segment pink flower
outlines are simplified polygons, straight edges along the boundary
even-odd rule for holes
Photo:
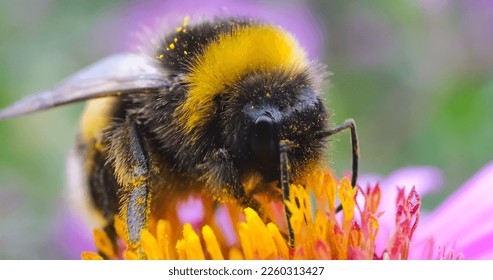
[[[424,219],[416,232],[414,241],[412,258],[420,259],[431,257],[435,258],[442,257],[442,253],[448,251],[450,252],[455,251],[456,255],[461,254],[464,259],[493,259],[493,162],[491,162],[482,169],[466,182],[463,186],[450,196],[434,211]]]
[[[390,235],[394,231],[396,207],[396,199],[399,195],[399,188],[404,188],[406,197],[412,187],[415,187],[416,192],[422,197],[429,193],[438,191],[442,187],[443,181],[443,176],[438,168],[426,166],[415,166],[402,168],[395,171],[390,174],[385,178],[375,174],[365,174],[361,176],[358,181],[358,185],[363,188],[370,186],[375,186],[378,182],[382,190],[382,196],[378,210],[384,212],[379,219],[380,225],[376,245],[376,251],[380,252],[387,248],[386,240],[389,240]],[[418,230],[422,226],[418,224]]]
[[[491,162],[470,179],[431,213],[423,214],[412,239],[409,254],[409,259],[454,259],[458,258],[471,259],[493,259],[493,194],[493,162]],[[380,227],[377,239],[377,252],[388,246],[382,242],[387,241],[390,233],[395,231],[394,221],[395,205],[395,197],[399,187],[404,187],[407,194],[414,185],[418,193],[422,197],[428,193],[438,190],[442,185],[443,180],[440,171],[435,168],[427,167],[410,167],[397,170],[384,179],[374,175],[362,176],[358,183],[362,186],[373,185],[379,180],[382,184],[382,199],[379,210],[385,212],[379,220]]]

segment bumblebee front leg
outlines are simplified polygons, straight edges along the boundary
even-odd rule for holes
[[[120,202],[119,215],[126,221],[128,240],[133,249],[140,248],[141,230],[147,228],[150,212],[151,196],[150,179],[152,175],[152,165],[149,152],[145,148],[145,144],[136,123],[128,117],[125,121],[115,127],[109,135],[109,159],[113,166],[115,175],[120,186],[119,192]]]
[[[239,176],[238,170],[235,166],[231,156],[227,150],[222,148],[213,152],[211,157],[201,166],[204,174],[202,178],[207,184],[213,193],[220,195],[225,187],[228,194],[237,201],[243,207],[249,207],[255,210],[261,216],[263,216],[263,212],[258,201],[257,201],[250,195],[246,193]]]
[[[351,134],[352,156],[352,175],[351,184],[353,188],[357,185],[357,181],[359,162],[359,158],[360,154],[356,129],[356,125],[353,119],[349,119],[340,125],[326,132],[325,132],[327,137],[337,134],[345,130],[350,130]],[[341,203],[336,209],[336,213],[340,212],[343,208]]]
[[[292,213],[287,206],[286,201],[290,201],[290,186],[291,182],[290,177],[290,170],[289,161],[287,153],[289,149],[289,143],[286,141],[280,141],[279,145],[280,149],[280,186],[282,191],[283,197],[283,203],[285,212],[286,220],[288,227],[288,245],[290,248],[294,248],[294,233],[291,222],[291,217]]]

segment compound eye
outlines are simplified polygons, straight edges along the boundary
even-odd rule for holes
[[[255,121],[253,129],[253,134],[251,138],[251,147],[253,154],[261,169],[262,169],[266,172],[273,172],[274,174],[278,167],[279,157],[279,153],[277,129],[275,120],[270,116],[266,114],[261,114]]]

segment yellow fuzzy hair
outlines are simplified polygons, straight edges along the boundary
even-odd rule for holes
[[[278,27],[270,25],[255,25],[251,26],[239,27],[229,33],[221,34],[218,39],[209,44],[191,67],[191,72],[186,79],[190,86],[187,99],[176,111],[177,120],[184,126],[186,133],[191,133],[195,129],[199,129],[209,119],[214,109],[213,99],[217,95],[223,93],[226,88],[239,81],[245,73],[260,72],[268,72],[274,70],[293,70],[305,65],[305,54],[295,39],[286,31]]]

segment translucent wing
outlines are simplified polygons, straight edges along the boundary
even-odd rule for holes
[[[111,96],[118,96],[136,93],[157,93],[169,86],[161,69],[148,58],[136,54],[126,53],[111,56],[81,70],[58,84],[50,90],[38,92],[24,98],[4,109],[0,111],[0,120],[47,109],[66,104],[95,98]]]

